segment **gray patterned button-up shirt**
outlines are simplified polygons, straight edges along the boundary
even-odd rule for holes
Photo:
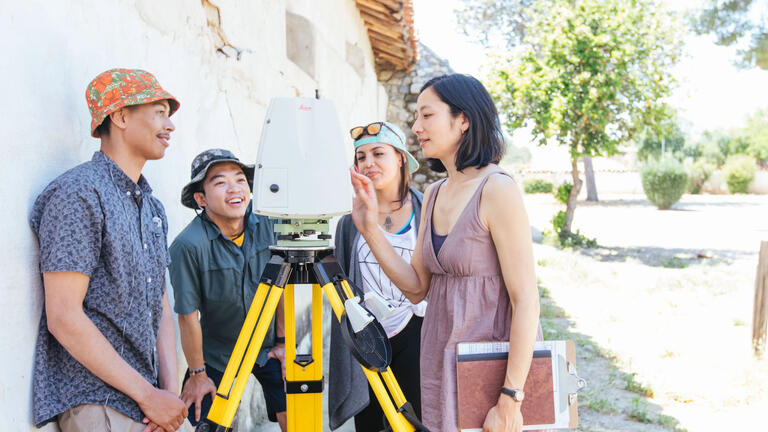
[[[40,240],[40,272],[76,271],[91,277],[82,309],[125,361],[151,383],[157,385],[156,341],[162,312],[162,298],[165,288],[165,269],[169,261],[167,250],[167,221],[164,209],[159,200],[151,195],[152,190],[143,175],[136,184],[105,154],[97,151],[91,160],[66,172],[49,184],[36,200],[30,216],[30,224]],[[46,313],[43,307],[36,346],[33,383],[34,421],[38,428],[54,419],[59,414],[80,404],[105,404],[139,422],[144,417],[136,402],[99,379],[74,359],[47,330]]]

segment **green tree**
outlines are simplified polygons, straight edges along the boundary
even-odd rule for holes
[[[489,87],[501,110],[505,125],[511,130],[528,125],[541,146],[553,141],[568,147],[571,156],[573,185],[567,204],[562,235],[570,235],[576,200],[582,185],[577,160],[581,157],[616,154],[619,145],[630,140],[641,130],[659,127],[670,115],[670,110],[661,100],[670,93],[674,82],[670,70],[678,60],[681,51],[680,26],[673,16],[663,10],[657,0],[551,0],[547,6],[533,11],[520,49],[504,57],[499,57],[489,77]]]
[[[537,11],[541,13],[547,10],[550,0],[462,0],[462,5],[455,10],[459,29],[467,36],[479,42],[487,48],[511,50],[520,45],[525,43],[526,26]],[[588,201],[598,201],[597,191],[591,157],[587,156],[582,158],[584,167]]]
[[[692,19],[693,30],[699,34],[714,34],[718,45],[729,46],[736,44],[746,45],[746,48],[739,50],[740,61],[736,64],[742,67],[749,67],[756,66],[762,69],[768,70],[768,22],[763,18],[756,18],[764,15],[768,10],[767,3],[760,0],[708,0],[704,9]]]
[[[686,156],[690,156],[696,159],[703,159],[719,167],[723,165],[727,157],[739,154],[752,156],[762,166],[768,165],[768,110],[760,110],[747,117],[745,126],[722,130],[716,130],[704,131],[699,139],[691,146],[686,145],[684,152]]]
[[[747,124],[743,131],[743,135],[747,145],[747,153],[755,158],[762,167],[768,165],[768,110],[760,110],[747,118]]]
[[[544,2],[540,0],[462,0],[461,4],[455,11],[458,27],[464,34],[488,47],[503,47],[512,48],[522,43],[526,32],[526,26],[529,21],[534,8]]]
[[[677,125],[672,125],[668,130],[660,135],[653,133],[645,133],[639,141],[638,146],[637,159],[642,162],[652,159],[659,160],[662,158],[662,150],[665,157],[671,157],[681,161],[686,155],[686,136]]]
[[[732,138],[729,134],[721,130],[708,131],[703,132],[700,138],[695,144],[693,153],[695,159],[701,158],[718,167],[723,165],[728,154],[729,144]]]

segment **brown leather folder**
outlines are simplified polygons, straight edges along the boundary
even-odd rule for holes
[[[486,414],[498,401],[506,373],[508,349],[508,343],[499,342],[459,344],[457,351],[458,422],[460,431],[481,430]],[[537,343],[528,376],[523,389],[525,394],[521,409],[526,430],[565,428],[575,428],[577,423],[576,403],[570,404],[570,398],[561,399],[562,392],[558,391],[559,361],[574,362],[575,350],[573,341],[549,341],[541,343]],[[561,411],[559,416],[555,411]]]

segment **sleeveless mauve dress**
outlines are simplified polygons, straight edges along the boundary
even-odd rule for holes
[[[480,197],[484,186],[490,176],[496,174],[508,175],[502,171],[495,171],[485,177],[460,215],[436,256],[432,240],[432,217],[435,200],[445,179],[441,180],[426,204],[422,253],[423,261],[432,275],[427,299],[428,303],[421,334],[421,398],[423,423],[433,432],[457,432],[456,346],[457,342],[490,341],[509,341],[512,308],[502,275],[494,243],[489,232],[479,218]]]

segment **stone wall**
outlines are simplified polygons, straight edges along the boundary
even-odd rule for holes
[[[347,0],[305,0],[258,0],[237,2],[216,0],[86,0],[59,2],[31,0],[22,2],[4,2],[0,22],[0,44],[5,66],[0,71],[4,103],[0,105],[4,165],[0,172],[0,194],[3,198],[6,241],[0,251],[0,291],[3,295],[0,309],[5,325],[0,333],[0,403],[4,414],[2,430],[32,431],[31,396],[32,360],[43,296],[38,268],[38,245],[26,221],[32,204],[45,185],[66,170],[89,159],[100,143],[89,136],[89,115],[83,94],[89,81],[100,72],[115,67],[143,68],[155,74],[162,85],[181,101],[181,109],[171,118],[176,126],[164,159],[147,163],[143,172],[167,210],[171,241],[195,214],[179,204],[180,189],[188,181],[191,159],[202,150],[214,147],[228,148],[247,162],[255,159],[265,112],[272,96],[313,96],[318,88],[322,97],[335,99],[342,128],[386,115],[387,98],[384,89],[377,81],[369,38],[354,2]],[[260,430],[263,403],[255,385],[253,392],[241,406],[253,406],[239,417],[240,430]],[[180,368],[186,365],[179,346]],[[51,424],[42,430],[55,431]]]
[[[426,186],[446,175],[431,171],[426,165],[415,135],[410,129],[413,123],[417,97],[422,86],[430,79],[437,76],[454,73],[448,62],[435,54],[431,49],[420,43],[419,48],[419,61],[407,71],[388,69],[378,70],[378,79],[385,86],[389,99],[389,103],[387,107],[387,120],[400,126],[406,133],[408,150],[420,161],[420,168],[412,177],[413,184],[419,189],[423,191]]]

